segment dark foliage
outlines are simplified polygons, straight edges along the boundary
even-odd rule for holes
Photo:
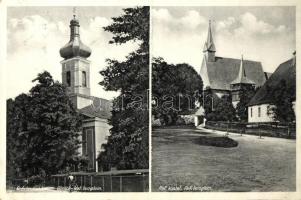
[[[190,114],[195,108],[195,103],[199,101],[200,94],[202,90],[203,83],[201,78],[197,72],[193,68],[193,67],[187,64],[176,64],[178,65],[169,64],[161,58],[154,58],[152,65],[152,94],[154,102],[152,114],[157,118],[161,119],[162,123],[168,125],[174,125],[179,119],[179,114],[184,113]]]
[[[38,83],[31,89],[29,94],[22,94],[13,99],[7,99],[7,161],[8,177],[15,177],[46,176],[57,173],[63,170],[77,159],[77,151],[79,143],[78,139],[81,123],[81,121],[72,104],[64,86],[58,82],[54,82],[51,75],[46,71],[39,74],[37,78],[32,81]]]
[[[104,28],[107,31],[113,33],[113,37],[110,43],[115,44],[123,44],[129,41],[137,41],[139,47],[136,51],[129,54],[126,60],[122,62],[115,60],[107,59],[108,67],[99,73],[105,78],[100,84],[107,90],[119,91],[120,95],[113,101],[114,108],[112,112],[112,116],[109,122],[112,127],[110,130],[111,135],[109,136],[107,144],[103,145],[105,151],[100,154],[98,158],[100,166],[105,170],[110,170],[111,167],[116,167],[119,169],[131,169],[148,168],[148,117],[147,92],[149,87],[148,83],[149,49],[149,7],[124,8],[124,14],[118,17],[114,17],[112,24]]]

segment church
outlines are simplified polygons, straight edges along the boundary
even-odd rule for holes
[[[224,95],[231,95],[232,99],[232,102],[235,107],[239,101],[239,92],[243,89],[249,89],[262,86],[265,82],[267,80],[267,76],[263,69],[261,62],[243,59],[241,55],[241,59],[221,57],[215,55],[216,51],[217,51],[215,46],[211,29],[211,24],[209,20],[209,25],[207,39],[205,42],[203,50],[203,60],[201,66],[200,75],[203,81],[203,91],[210,90],[215,98],[217,97],[221,97]]]
[[[64,60],[61,61],[62,69],[62,83],[66,86],[72,102],[76,109],[83,117],[83,124],[81,138],[82,144],[79,151],[82,156],[86,156],[89,160],[88,165],[88,170],[96,172],[101,171],[98,166],[97,158],[102,149],[102,144],[106,143],[110,128],[108,121],[111,115],[111,102],[108,100],[92,96],[90,92],[90,62],[87,58],[91,55],[91,49],[80,41],[80,26],[79,21],[74,14],[74,18],[70,22],[70,39],[68,43],[60,49],[60,55]]]

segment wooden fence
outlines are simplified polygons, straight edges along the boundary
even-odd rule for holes
[[[273,137],[286,138],[295,139],[296,137],[296,124],[294,123],[286,123],[288,124],[274,122],[270,123],[245,123],[233,122],[211,121],[207,121],[205,127],[211,129],[231,132],[243,134],[248,134],[262,136],[268,136]]]
[[[122,170],[106,172],[98,173],[91,173],[77,172],[71,173],[74,178],[74,190],[85,192],[93,191],[94,192],[144,192],[148,191],[149,185],[149,174],[148,169],[143,169],[141,170]],[[52,185],[59,190],[60,189],[69,188],[70,184],[68,180],[68,174],[60,174],[52,176]]]

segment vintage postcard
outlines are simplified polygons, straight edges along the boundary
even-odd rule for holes
[[[0,0],[0,111],[1,146],[0,167],[1,179],[0,199],[8,200],[39,199],[212,199],[249,199],[300,200],[300,167],[299,160],[300,98],[298,61],[300,57],[300,39],[301,5],[298,0],[280,1],[184,1],[131,0],[127,1],[74,1]]]

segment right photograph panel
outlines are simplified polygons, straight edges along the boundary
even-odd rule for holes
[[[151,13],[152,21],[152,102],[152,192],[274,192],[296,191],[296,120],[295,116],[296,88],[296,28],[295,7],[220,7],[152,7]]]

